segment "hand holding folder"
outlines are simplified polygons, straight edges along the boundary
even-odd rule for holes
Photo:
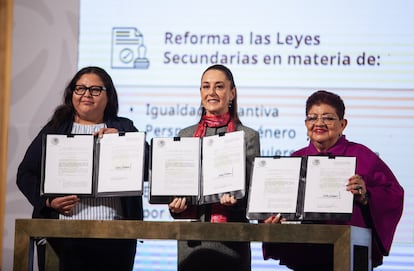
[[[111,196],[142,195],[144,172],[145,148],[145,133],[141,132],[130,132],[126,133],[115,133],[105,134],[101,137],[90,135],[63,135],[49,134],[44,137],[42,154],[43,158],[41,194],[54,196],[61,195],[69,195],[74,194],[80,196]]]
[[[150,203],[169,203],[176,197],[186,197],[188,204],[199,204],[219,202],[222,194],[229,193],[233,195],[237,198],[242,198],[245,193],[245,154],[244,131],[238,131],[208,137],[152,138],[151,143]]]
[[[356,161],[356,157],[326,156],[307,156],[305,157],[256,157],[254,163],[253,174],[249,193],[247,215],[248,219],[265,219],[273,215],[281,213],[283,217],[289,220],[349,220],[352,214],[353,202],[353,194],[346,190],[346,185],[349,177],[355,174]]]

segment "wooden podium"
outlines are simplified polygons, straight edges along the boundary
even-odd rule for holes
[[[37,219],[17,219],[15,223],[14,271],[33,270],[33,257],[34,241],[35,237],[58,238],[107,238],[130,239],[183,240],[228,241],[250,241],[284,243],[329,244],[333,245],[334,265],[334,271],[349,270],[353,271],[360,270],[371,270],[371,231],[365,228],[343,225],[290,224],[213,223],[191,222],[157,222],[122,220],[113,221],[71,220]],[[47,259],[47,268],[57,263],[59,259]],[[57,255],[52,253],[53,258]]]

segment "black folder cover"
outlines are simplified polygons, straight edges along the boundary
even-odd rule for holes
[[[346,190],[346,180],[353,175],[355,171],[356,157],[328,156],[282,157],[281,156],[269,157],[256,157],[254,164],[248,202],[247,218],[261,220],[280,213],[286,220],[299,221],[326,220],[350,220],[352,213],[353,195]],[[293,166],[291,171],[287,172],[286,165],[283,169],[284,161]],[[344,213],[343,205],[336,207],[336,202],[343,201],[338,204],[344,204],[343,200],[345,200],[346,210]],[[317,211],[312,211],[313,205],[322,207]],[[310,182],[308,175],[314,172],[313,176],[313,182]],[[260,170],[265,173],[259,175],[254,173]],[[346,170],[340,167],[346,163]],[[286,199],[282,189],[286,189]],[[263,170],[266,166],[271,167],[271,169]],[[257,200],[265,202],[258,205]],[[314,176],[320,176],[320,178],[314,178]],[[284,159],[294,159],[289,161]],[[352,168],[352,172],[347,169]],[[307,197],[313,197],[308,200]]]
[[[142,195],[145,166],[145,132],[121,132],[117,134],[105,134],[103,140],[96,136],[81,134],[74,135],[50,134],[44,135],[42,139],[42,160],[41,183],[41,195],[52,196],[74,195],[93,197]],[[102,144],[106,144],[104,149]]]

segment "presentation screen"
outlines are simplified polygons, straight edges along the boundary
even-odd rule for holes
[[[260,133],[261,156],[287,155],[308,144],[304,121],[306,98],[315,91],[322,89],[338,93],[345,102],[348,125],[344,133],[349,140],[364,144],[377,153],[391,168],[405,190],[404,213],[397,230],[390,256],[386,257],[380,270],[407,270],[414,267],[414,216],[413,212],[414,186],[410,169],[413,165],[412,152],[414,148],[414,32],[412,14],[414,2],[401,0],[389,1],[296,1],[263,0],[255,2],[235,0],[202,2],[185,0],[175,1],[143,1],[122,0],[114,1],[82,0],[80,7],[79,50],[78,68],[91,65],[103,67],[112,76],[119,95],[120,109],[119,115],[132,119],[139,130],[146,132],[148,142],[155,137],[175,137],[179,130],[199,121],[201,75],[209,65],[224,64],[233,71],[238,95],[239,115],[242,122]],[[176,270],[176,241],[146,241],[138,244],[135,270]],[[166,205],[148,204],[148,186],[144,193],[145,221],[172,221]],[[252,243],[252,270],[284,269],[275,260],[263,261],[260,243]]]

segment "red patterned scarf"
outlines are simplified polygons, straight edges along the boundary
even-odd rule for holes
[[[226,114],[219,116],[211,116],[203,115],[199,123],[197,128],[194,133],[194,137],[201,137],[205,136],[206,131],[207,127],[222,127],[227,125],[227,132],[231,132],[236,131],[236,124],[232,118],[231,119],[230,113],[227,112]]]

